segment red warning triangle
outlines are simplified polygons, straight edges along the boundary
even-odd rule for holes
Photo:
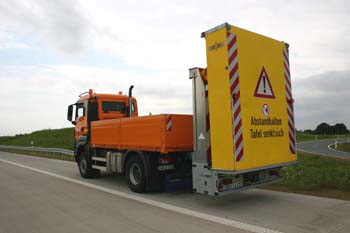
[[[254,96],[256,97],[265,98],[275,98],[275,96],[270,82],[266,71],[263,65],[258,81],[258,82],[256,87]]]

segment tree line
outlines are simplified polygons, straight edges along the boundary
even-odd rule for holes
[[[349,134],[350,132],[347,128],[345,124],[341,123],[338,123],[334,125],[330,125],[327,123],[323,122],[317,126],[315,130],[308,129],[303,131],[297,131],[300,133],[312,134],[331,135],[336,135]]]

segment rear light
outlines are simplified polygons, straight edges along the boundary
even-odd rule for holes
[[[223,192],[223,191],[228,189],[229,187],[226,185],[231,185],[233,182],[234,181],[230,178],[225,178],[223,179],[222,179],[218,181],[217,182],[217,188],[219,192]]]
[[[174,157],[170,156],[167,156],[159,158],[159,164],[173,164],[175,161]]]
[[[225,179],[221,179],[223,180],[221,181],[223,185],[227,185],[232,184],[233,180],[232,182],[232,179],[227,179],[229,178]]]
[[[223,190],[223,186],[221,182],[219,182],[221,181],[217,182],[217,187],[219,192],[222,192]]]

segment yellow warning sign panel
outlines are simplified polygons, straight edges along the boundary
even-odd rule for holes
[[[232,126],[231,102],[227,68],[228,61],[227,56],[227,32],[225,27],[224,27],[214,32],[206,35],[207,68],[208,82],[208,94],[210,125],[212,164],[212,168],[227,170],[234,170],[234,165],[233,153]]]
[[[261,35],[226,24],[205,33],[206,42],[209,104],[212,160],[212,168],[223,170],[244,170],[276,165],[296,161],[295,146],[295,132],[294,128],[293,103],[290,87],[290,80],[288,54],[284,43]]]

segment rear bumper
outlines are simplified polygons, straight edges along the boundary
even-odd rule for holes
[[[277,183],[283,180],[283,177],[278,177],[278,178],[268,181],[261,182],[250,185],[249,186],[245,186],[238,188],[233,189],[220,192],[215,193],[216,196],[221,196],[229,194],[236,192],[238,192],[248,190],[259,186],[266,185],[270,184]]]
[[[211,195],[215,196],[219,196],[235,192],[250,189],[262,185],[274,183],[278,182],[283,180],[282,173],[281,169],[285,166],[295,164],[297,163],[293,161],[288,163],[278,164],[271,166],[260,167],[256,169],[252,169],[241,171],[229,171],[213,170],[209,168],[205,163],[195,163],[193,167],[193,191],[199,193]]]
[[[270,169],[287,166],[290,165],[296,164],[299,162],[297,161],[291,161],[293,162],[288,162],[284,163],[276,164],[273,165],[260,167],[249,169],[237,171],[232,171],[216,169],[212,169],[210,170],[215,171],[219,173],[220,174],[227,174],[236,175],[240,174],[253,172]]]

